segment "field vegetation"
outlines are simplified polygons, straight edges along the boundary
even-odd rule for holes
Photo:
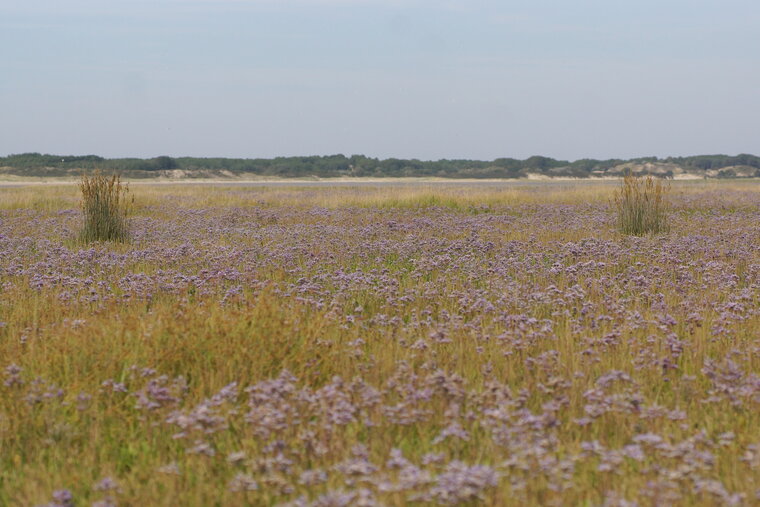
[[[119,175],[108,176],[96,170],[93,174],[83,176],[79,185],[82,196],[81,204],[84,222],[79,238],[85,243],[96,241],[129,241],[129,215],[131,204],[129,197],[128,185],[122,183]]]
[[[760,188],[754,181],[672,182],[665,232],[637,236],[620,233],[614,184],[535,185],[501,189],[479,186],[278,187],[135,185],[130,242],[79,242],[84,219],[76,185],[0,188],[0,505],[315,505],[753,505],[760,497],[760,276]]]
[[[615,204],[617,209],[619,230],[623,233],[633,235],[656,234],[668,231],[667,213],[669,186],[661,181],[650,176],[642,177],[637,177],[631,174],[626,174],[623,179],[621,186],[615,194]]]

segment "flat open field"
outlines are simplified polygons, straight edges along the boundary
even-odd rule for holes
[[[760,501],[760,202],[760,183],[673,182],[668,234],[631,238],[617,233],[611,182],[502,185],[368,185],[358,186],[133,185],[132,243],[80,245],[76,239],[82,221],[76,185],[0,187],[0,505],[284,505],[634,505],[753,505]]]

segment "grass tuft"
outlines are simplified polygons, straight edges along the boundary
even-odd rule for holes
[[[667,222],[667,195],[670,187],[662,181],[651,176],[641,177],[629,173],[624,176],[621,186],[615,193],[614,201],[617,209],[619,229],[623,234],[641,236],[647,234],[656,234],[666,232],[670,229]]]
[[[127,184],[121,182],[119,175],[115,174],[110,177],[97,170],[90,176],[84,175],[79,184],[82,195],[82,208],[84,216],[84,225],[80,235],[81,241],[85,243],[96,241],[112,241],[125,242],[129,240],[129,223],[128,218],[133,201],[128,200],[129,189]]]

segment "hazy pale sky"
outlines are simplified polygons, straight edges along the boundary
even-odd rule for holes
[[[255,157],[344,153],[421,159],[525,157],[537,154],[566,159],[760,152],[760,0],[152,0],[0,0],[0,155],[33,151],[62,154],[97,154],[109,157],[169,155]]]

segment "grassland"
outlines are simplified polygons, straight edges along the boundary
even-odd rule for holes
[[[249,187],[233,186],[133,185],[132,243],[81,245],[77,239],[82,220],[74,185],[0,188],[0,505],[365,505],[450,504],[525,505],[752,505],[760,499],[760,306],[760,186],[755,182],[673,182],[668,233],[632,238],[617,232],[612,185],[588,183],[502,187],[475,186]]]

